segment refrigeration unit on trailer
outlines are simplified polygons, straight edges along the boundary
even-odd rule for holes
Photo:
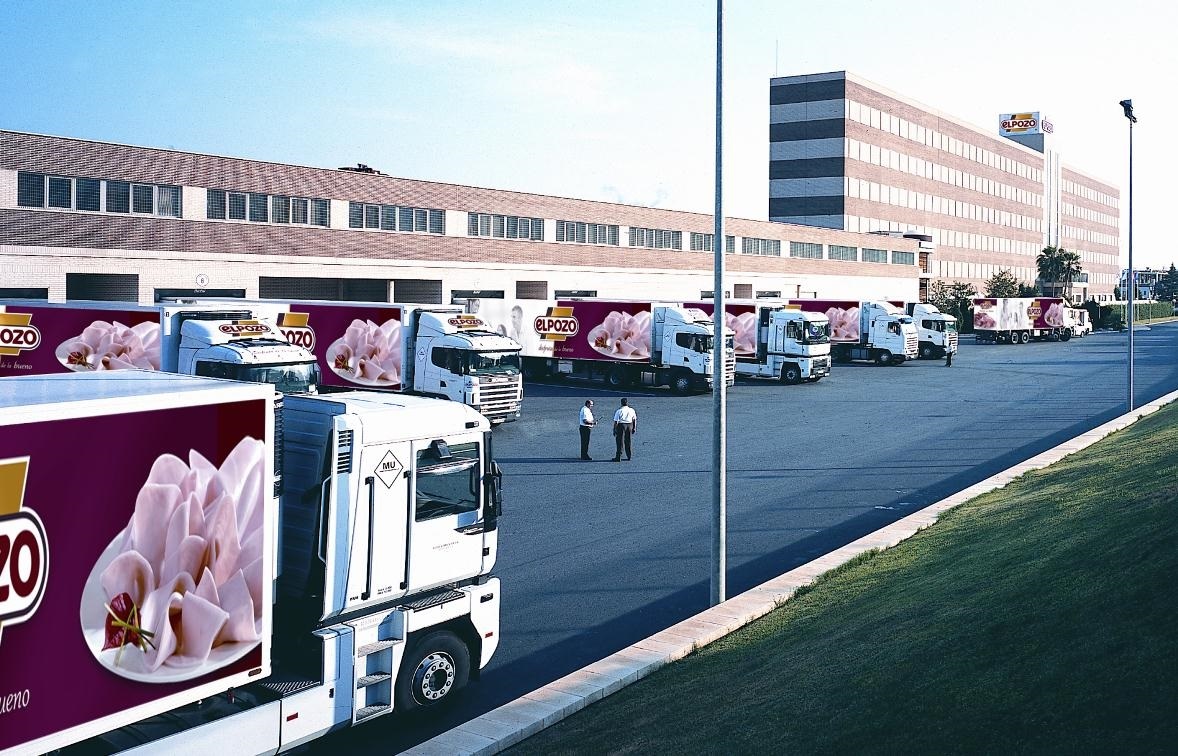
[[[285,393],[313,391],[321,378],[314,357],[307,350],[288,342],[275,326],[246,305],[213,306],[200,304],[143,306],[130,303],[73,301],[62,303],[26,300],[0,300],[0,377],[77,372],[102,372],[132,368],[272,384]],[[11,343],[3,343],[7,333]]]
[[[0,752],[9,753],[103,753],[273,753],[290,750],[332,731],[404,710],[429,709],[448,701],[487,664],[499,642],[499,580],[490,574],[496,560],[502,477],[492,458],[490,425],[482,415],[458,403],[392,393],[360,392],[285,396],[279,410],[272,386],[128,370],[108,373],[0,379],[0,544],[6,545],[0,579],[0,689],[15,702],[0,715]],[[275,489],[274,449],[281,446],[282,489]]]
[[[453,400],[476,408],[493,423],[518,420],[522,408],[522,378],[519,363],[519,345],[475,316],[465,314],[462,306],[352,302],[252,300],[243,303],[278,323],[279,330],[290,342],[314,352],[327,390],[363,388],[386,391],[400,391]],[[232,302],[220,301],[222,307]]]
[[[679,394],[695,390],[710,390],[712,379],[713,324],[710,317],[698,309],[659,301],[576,299],[563,300],[481,299],[478,316],[492,323],[503,323],[507,333],[521,343],[525,375],[538,378],[557,374],[604,381],[615,387],[639,384],[670,387]],[[735,364],[731,332],[723,334],[726,384],[734,382]]]
[[[806,311],[777,301],[725,300],[726,327],[733,331],[737,376],[775,378],[785,383],[815,382],[830,374],[830,327],[826,314]],[[687,303],[692,307],[697,307],[710,316],[714,313],[714,303],[709,301]]]
[[[935,305],[925,303],[906,303],[905,313],[911,317],[916,328],[919,342],[918,349],[919,357],[925,359],[941,358],[958,351],[958,331],[956,318],[940,311]]]
[[[1069,341],[1073,334],[1067,326],[1067,303],[1062,298],[1040,297],[1021,298],[973,298],[973,323],[978,342],[986,343],[1025,344],[1032,340]]]
[[[916,328],[912,321],[897,305],[886,301],[791,299],[786,303],[805,311],[825,314],[829,321],[831,332],[831,356],[835,363],[856,360],[872,361],[880,365],[895,365],[917,358],[919,341]]]

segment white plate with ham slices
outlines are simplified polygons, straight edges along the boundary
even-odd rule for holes
[[[330,344],[326,356],[326,361],[329,367],[335,374],[351,383],[362,386],[387,388],[400,385],[400,379],[391,377],[398,374],[400,367],[400,355],[390,355],[384,363],[372,361],[373,369],[367,375],[364,366],[359,364],[360,358],[355,355],[352,348],[343,337]]]
[[[222,643],[213,647],[206,657],[198,661],[187,660],[182,654],[173,655],[153,672],[148,665],[148,655],[137,647],[130,644],[125,645],[120,656],[118,648],[103,650],[105,640],[106,596],[101,584],[101,575],[122,552],[126,534],[125,530],[117,535],[99,557],[84,586],[80,609],[80,620],[87,646],[96,660],[113,673],[134,681],[152,683],[173,683],[186,681],[208,674],[239,660],[259,645],[260,641]],[[257,631],[261,632],[261,624],[258,620]]]

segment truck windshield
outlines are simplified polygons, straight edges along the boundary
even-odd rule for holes
[[[957,325],[955,320],[948,321],[944,321],[944,330],[949,333],[953,333],[957,332]]]
[[[279,392],[286,394],[308,393],[315,390],[320,381],[320,370],[315,362],[289,364],[247,365],[202,361],[196,364],[196,374],[206,376],[246,382],[273,384]]]
[[[480,474],[479,461],[479,446],[475,443],[466,443],[449,446],[441,442],[434,442],[428,448],[417,453],[415,496],[415,518],[418,522],[450,514],[459,514],[477,510]]]
[[[464,374],[473,375],[500,374],[520,374],[520,360],[518,352],[465,352],[464,357]]]
[[[810,344],[818,344],[830,342],[830,323],[806,322],[803,343]]]

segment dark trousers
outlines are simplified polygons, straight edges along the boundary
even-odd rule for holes
[[[632,458],[632,425],[629,423],[619,423],[614,430],[616,445],[616,450],[615,459],[620,459],[624,448],[625,454],[627,459]]]
[[[589,449],[590,435],[592,430],[592,426],[584,425],[579,425],[580,439],[580,455],[582,459],[589,458]]]

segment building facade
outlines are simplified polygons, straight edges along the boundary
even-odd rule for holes
[[[696,299],[712,290],[713,219],[709,215],[398,178],[360,169],[324,169],[0,130],[0,295],[151,302],[166,297],[193,295],[444,303],[459,298],[589,296],[628,298]],[[728,293],[733,296],[915,299],[929,245],[918,239],[729,217],[724,223]]]
[[[935,279],[967,281],[981,290],[986,280],[1004,268],[1029,285],[1038,279],[1037,256],[1048,244],[1080,253],[1084,273],[1072,284],[1075,298],[1111,301],[1120,270],[1119,189],[1062,163],[1059,154],[1051,150],[1051,132],[1030,118],[1010,118],[1002,130],[1010,137],[965,123],[846,72],[772,78],[770,88],[769,218],[774,221],[806,224],[856,232],[889,231],[926,233],[936,245],[937,255],[920,287]],[[1028,139],[1017,132],[1035,131]]]

